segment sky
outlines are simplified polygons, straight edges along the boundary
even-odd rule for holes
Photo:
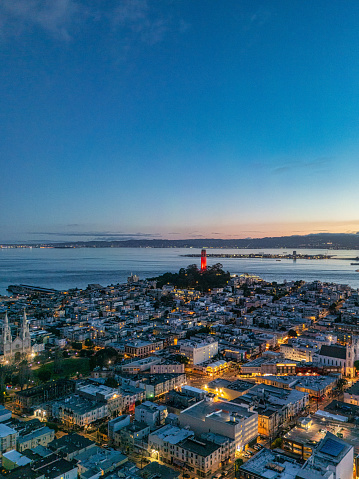
[[[295,0],[0,0],[0,241],[30,241],[78,239],[179,238],[241,238],[329,232],[359,232],[359,2],[355,0],[307,1]]]

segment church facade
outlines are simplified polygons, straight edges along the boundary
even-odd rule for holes
[[[20,327],[15,337],[13,337],[7,314],[5,312],[2,334],[0,338],[0,359],[3,361],[7,361],[24,357],[28,357],[31,353],[32,350],[31,345],[31,341],[28,323],[25,310],[24,311]]]

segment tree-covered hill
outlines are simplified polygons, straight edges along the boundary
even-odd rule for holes
[[[196,264],[189,265],[187,268],[181,268],[178,273],[166,273],[160,276],[154,278],[150,278],[150,280],[156,280],[159,288],[167,284],[171,284],[177,288],[186,289],[196,289],[200,291],[207,291],[214,288],[218,288],[226,286],[230,278],[230,273],[223,270],[222,264],[218,263],[216,265],[210,266],[204,271],[199,270]]]

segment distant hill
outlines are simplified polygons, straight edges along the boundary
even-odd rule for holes
[[[110,247],[117,248],[144,248],[148,247],[157,248],[230,248],[253,249],[278,248],[285,249],[339,249],[348,249],[359,250],[359,234],[346,234],[318,233],[320,234],[299,235],[275,237],[236,239],[219,239],[211,238],[205,239],[201,238],[177,240],[155,239],[134,239],[121,241],[117,240],[111,241],[85,241],[54,243],[41,243],[41,246],[50,246],[57,248],[106,248]],[[32,247],[40,246],[32,244]]]

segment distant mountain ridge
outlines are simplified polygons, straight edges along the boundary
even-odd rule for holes
[[[317,233],[319,234],[298,235],[274,237],[235,239],[197,238],[172,240],[164,239],[142,239],[118,240],[102,240],[63,242],[44,242],[36,244],[31,243],[31,247],[35,247],[45,246],[57,248],[106,248],[110,247],[117,248],[144,248],[148,247],[157,248],[218,248],[261,249],[267,248],[304,249],[359,249],[359,233],[354,234],[340,233]]]

